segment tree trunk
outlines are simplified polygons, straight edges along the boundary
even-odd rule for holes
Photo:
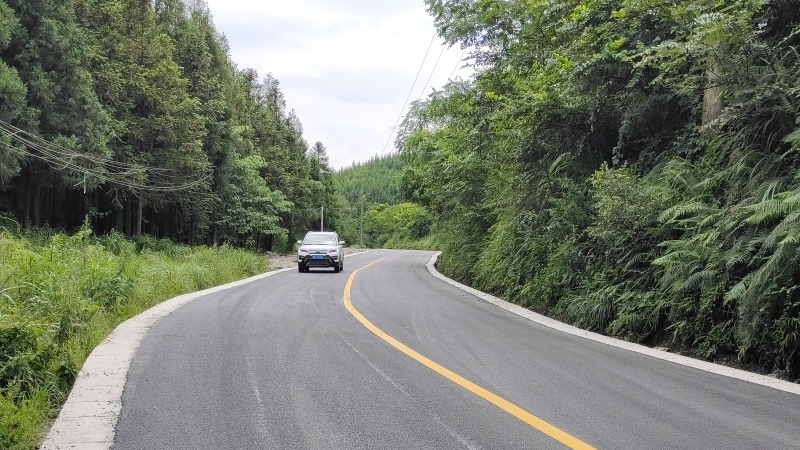
[[[724,107],[723,98],[723,82],[721,65],[719,61],[720,53],[720,45],[717,43],[712,45],[709,50],[706,73],[706,86],[704,91],[702,117],[703,135],[708,138],[712,138],[717,134],[718,126],[714,125],[713,121],[719,117]]]
[[[46,191],[47,193],[45,203],[44,221],[47,226],[54,226],[54,207],[55,189],[53,186],[49,186]]]
[[[101,200],[100,202],[97,188],[84,196],[87,198],[87,211],[91,211],[93,207],[98,212],[103,212]],[[105,220],[100,214],[95,214],[95,217],[90,218],[87,222],[89,222],[92,229],[99,233],[103,233],[105,228]]]
[[[123,207],[123,234],[127,236],[132,236],[132,203],[131,198],[129,195],[125,200]]]
[[[167,209],[167,213],[165,221],[164,234],[163,232],[165,238],[169,239],[174,241],[175,221],[175,215],[178,213],[174,207],[170,207]]]
[[[78,190],[72,190],[73,193],[72,198],[73,207],[69,208],[74,212],[72,216],[72,220],[70,226],[76,228],[80,228],[81,225],[85,216],[85,199],[82,191]]]
[[[137,200],[137,212],[135,224],[135,229],[134,236],[141,236],[142,227],[143,213],[143,200],[141,196]]]
[[[32,206],[33,210],[33,226],[38,227],[42,225],[41,216],[42,205],[41,198],[41,184],[34,181],[33,196],[33,202]]]
[[[32,177],[28,170],[24,171],[23,196],[23,228],[27,229],[30,228],[31,223],[30,219],[31,205],[31,191]]]
[[[81,196],[83,208],[82,209],[82,215],[81,224],[89,222],[89,212],[92,206],[92,201],[91,194],[86,194],[88,193],[81,191],[83,192]]]
[[[196,217],[193,215],[190,222],[190,231],[189,242],[192,246],[196,245]]]

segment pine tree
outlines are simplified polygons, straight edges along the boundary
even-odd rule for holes
[[[12,0],[7,2],[19,19],[19,26],[14,28],[10,41],[2,54],[2,59],[16,70],[27,87],[27,101],[30,111],[19,124],[24,130],[36,134],[73,152],[103,157],[111,156],[108,146],[111,128],[111,118],[94,91],[93,77],[89,69],[92,54],[84,33],[75,18],[75,2],[71,0],[59,1],[44,0],[33,2]],[[21,175],[13,187],[25,226],[52,222],[55,215],[65,216],[79,223],[88,211],[90,198],[85,194],[103,182],[99,179],[87,178],[79,171],[56,170],[36,160],[28,158],[23,160]]]
[[[26,87],[20,78],[16,70],[0,59],[0,121],[13,124],[18,123],[19,119],[27,113],[26,99]],[[19,173],[22,154],[22,149],[14,146],[9,136],[2,134],[0,138],[0,190],[4,189],[9,183],[11,178]],[[19,23],[13,11],[4,0],[0,0],[0,52],[6,49]]]

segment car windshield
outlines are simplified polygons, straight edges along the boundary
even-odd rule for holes
[[[335,235],[331,234],[311,234],[306,236],[303,242],[304,245],[337,245]]]

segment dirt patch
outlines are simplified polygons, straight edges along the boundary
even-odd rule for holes
[[[296,267],[297,262],[295,254],[281,254],[270,252],[267,253],[268,265],[268,270],[274,270],[286,268]]]

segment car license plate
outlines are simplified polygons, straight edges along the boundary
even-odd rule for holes
[[[324,255],[312,255],[312,259],[316,260],[320,260],[324,258]]]

